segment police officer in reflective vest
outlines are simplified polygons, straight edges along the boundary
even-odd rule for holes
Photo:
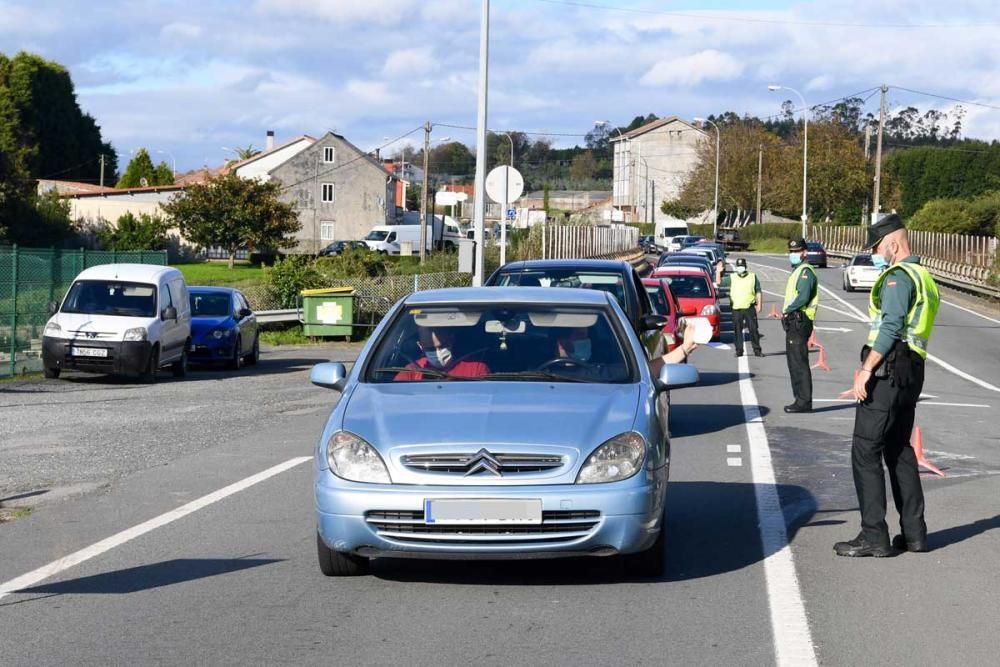
[[[922,389],[927,346],[940,301],[937,286],[928,271],[911,252],[906,231],[900,219],[894,214],[884,217],[869,228],[866,248],[871,248],[873,264],[887,267],[872,289],[869,310],[872,323],[867,343],[862,350],[862,363],[855,376],[854,393],[858,400],[852,444],[852,468],[861,514],[861,532],[855,539],[834,544],[835,553],[842,556],[888,556],[902,550],[922,552],[927,550],[924,500],[915,453],[910,444],[916,405]],[[893,498],[900,517],[901,533],[890,542],[886,519],[886,492],[882,461],[888,469]]]
[[[786,334],[786,359],[789,371],[794,398],[794,402],[784,407],[785,413],[797,413],[810,412],[812,408],[812,381],[808,351],[808,341],[813,331],[813,325],[816,315],[819,297],[819,287],[815,269],[806,261],[807,249],[805,241],[801,238],[789,241],[789,260],[794,269],[789,277],[786,287],[782,321],[782,326]]]
[[[729,293],[734,326],[735,357],[743,356],[744,344],[743,327],[749,328],[751,343],[756,357],[763,357],[760,342],[757,315],[762,310],[762,294],[759,280],[754,273],[748,271],[746,259],[741,257],[736,260],[736,273],[730,279],[730,289]]]

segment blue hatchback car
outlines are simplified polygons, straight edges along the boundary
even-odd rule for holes
[[[192,363],[225,363],[229,368],[238,369],[245,363],[249,365],[256,364],[259,358],[259,334],[256,318],[245,297],[240,291],[232,288],[195,286],[188,288],[192,316],[191,325],[191,344],[188,357]]]
[[[699,375],[693,366],[668,364],[653,378],[640,340],[613,295],[602,291],[558,288],[495,287],[421,291],[399,302],[378,326],[349,374],[342,363],[323,363],[312,368],[312,383],[342,392],[319,441],[315,454],[314,480],[319,568],[328,576],[363,574],[371,557],[418,557],[436,559],[509,559],[623,555],[631,572],[656,577],[663,569],[665,494],[670,460],[667,389],[696,383]]]

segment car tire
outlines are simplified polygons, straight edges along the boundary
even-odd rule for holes
[[[154,346],[152,350],[146,368],[141,372],[139,380],[143,383],[148,384],[152,384],[156,383],[159,369],[159,358],[160,358],[158,346]]]
[[[843,282],[843,290],[847,292],[853,292],[854,288],[850,286],[850,285],[846,278],[845,278]]]
[[[43,374],[46,379],[59,379],[61,371],[58,367],[43,367]]]
[[[640,578],[657,578],[663,575],[665,567],[665,534],[666,526],[664,520],[661,524],[660,531],[653,545],[647,550],[633,554],[629,554],[623,557],[623,564],[627,576],[636,576]]]
[[[317,552],[320,570],[327,577],[346,576],[358,576],[368,573],[370,559],[360,556],[341,553],[329,548],[323,541],[321,537],[317,532]]]
[[[259,337],[255,336],[253,346],[251,352],[244,357],[244,363],[248,366],[256,365],[259,360]]]
[[[227,365],[230,370],[238,370],[242,369],[243,357],[241,353],[242,344],[241,337],[238,336],[235,342],[233,357],[228,361]]]
[[[188,369],[188,348],[190,345],[190,341],[186,341],[182,354],[180,359],[172,364],[171,369],[173,377],[180,379],[186,377]]]

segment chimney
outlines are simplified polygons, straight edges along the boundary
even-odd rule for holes
[[[265,151],[269,151],[273,149],[274,145],[274,131],[269,129],[266,133]]]

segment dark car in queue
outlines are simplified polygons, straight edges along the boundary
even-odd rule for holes
[[[655,236],[651,235],[641,235],[638,242],[641,249],[648,254],[654,254],[659,252],[659,247],[655,241]]]
[[[232,288],[203,286],[188,288],[192,316],[191,327],[191,345],[188,356],[191,363],[223,363],[232,369],[239,369],[244,364],[255,365],[259,358],[259,333],[257,320],[245,296],[238,290]]]
[[[806,259],[812,266],[823,268],[827,268],[828,264],[828,260],[826,251],[822,243],[815,241],[809,241],[806,243],[807,249],[807,255]]]
[[[483,285],[493,287],[549,287],[595,289],[611,294],[623,311],[646,350],[648,360],[666,353],[666,345],[661,331],[666,319],[655,312],[639,276],[629,263],[620,260],[568,259],[516,261],[506,264],[495,271]]]
[[[318,252],[318,256],[322,257],[329,256],[339,256],[349,249],[356,252],[364,251],[368,251],[368,245],[362,241],[343,241],[335,241],[329,244]]]

